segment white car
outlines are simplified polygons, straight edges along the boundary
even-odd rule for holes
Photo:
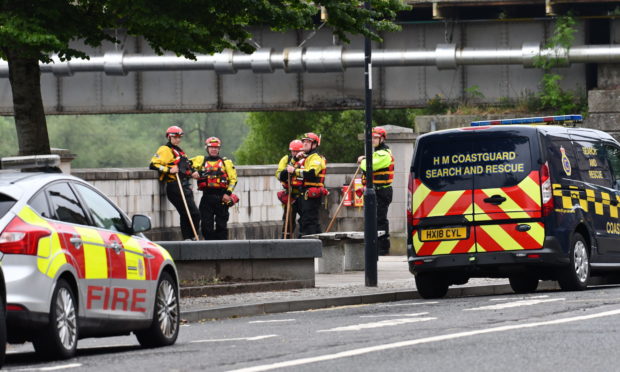
[[[150,217],[136,214],[131,220],[96,188],[81,179],[60,173],[2,171],[0,173],[0,257],[6,281],[6,295],[8,338],[9,343],[33,342],[37,352],[50,359],[71,358],[75,353],[79,338],[111,336],[134,333],[142,346],[150,347],[170,345],[177,340],[180,320],[178,278],[176,268],[170,254],[162,247],[145,238],[142,232],[151,228]],[[3,169],[12,161],[5,158],[2,163]],[[42,156],[31,157],[40,162]]]

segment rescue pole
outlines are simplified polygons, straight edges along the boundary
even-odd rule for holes
[[[187,216],[189,221],[196,240],[199,240],[199,238],[194,225],[192,217],[189,211],[188,205],[185,197],[183,188],[180,180],[179,173],[177,173],[176,178],[177,182],[180,192],[185,209]]]
[[[287,190],[288,194],[285,212],[285,224],[284,228],[283,239],[288,239],[288,237],[292,232],[291,230],[289,233],[289,221],[291,209],[291,197],[292,199],[291,190],[291,178],[290,173],[288,173],[287,186]]]
[[[341,208],[342,207],[345,200],[345,199],[344,195],[333,217],[325,231],[326,233],[330,231]],[[348,187],[347,192],[351,192],[355,179],[359,172],[361,168],[361,165],[358,165],[358,166]]]

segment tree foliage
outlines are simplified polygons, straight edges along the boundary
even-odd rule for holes
[[[364,146],[362,140],[358,139],[358,135],[364,132],[365,122],[364,111],[359,110],[311,112],[261,112],[249,114],[248,123],[250,132],[235,155],[239,164],[270,164],[277,163],[282,156],[288,152],[288,145],[291,140],[300,138],[305,133],[311,131],[321,135],[321,141],[320,152],[327,157],[328,162],[355,162],[358,156],[364,153]],[[376,110],[373,116],[374,125],[385,125],[389,124],[413,128],[416,111],[412,110]]]
[[[69,43],[80,39],[87,47],[99,47],[104,41],[119,42],[110,30],[123,29],[130,35],[143,36],[156,53],[170,51],[188,58],[195,58],[196,53],[212,54],[227,48],[250,52],[254,49],[248,27],[254,25],[267,26],[275,30],[312,29],[320,7],[325,7],[328,15],[327,24],[340,39],[346,41],[349,34],[361,34],[379,40],[378,31],[395,31],[398,27],[390,21],[396,16],[396,12],[405,8],[400,0],[370,0],[373,10],[364,9],[359,0],[236,0],[232,1],[214,0],[191,0],[175,1],[165,0],[40,0],[36,1],[2,0],[0,4],[0,56],[8,61],[19,148],[21,154],[49,153],[49,142],[40,89],[39,61],[51,62],[55,53],[59,59],[88,58],[86,51]]]

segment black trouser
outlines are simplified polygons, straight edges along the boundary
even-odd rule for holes
[[[388,209],[393,197],[393,190],[391,186],[387,187],[376,189],[377,205],[377,230],[384,230],[386,234],[378,238],[378,250],[380,255],[385,255],[389,253],[390,246],[389,233]]]
[[[180,216],[180,226],[183,239],[191,239],[195,237],[191,226],[181,194],[177,180],[166,183],[166,194],[168,199],[178,212]],[[188,184],[183,186],[183,191],[192,220],[197,231],[198,231],[200,219],[200,214],[194,200],[193,192],[192,191]]]
[[[321,197],[317,198],[310,198],[306,199],[302,194],[298,199],[300,214],[300,236],[321,233],[322,231],[319,221],[319,211],[321,204]]]
[[[205,240],[228,240],[228,233],[227,224],[229,217],[229,207],[222,202],[222,198],[226,191],[215,191],[209,190],[203,192],[199,207],[200,210],[202,234]]]
[[[287,229],[288,234],[285,238],[289,239],[294,237],[294,232],[296,225],[296,219],[300,214],[299,207],[300,203],[297,198],[291,200],[289,217],[288,220],[288,231]],[[282,219],[283,221],[283,225],[282,232],[284,238],[284,231],[286,224],[286,204],[283,204],[283,215]]]

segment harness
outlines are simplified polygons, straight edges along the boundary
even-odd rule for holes
[[[324,187],[324,182],[326,174],[327,167],[325,166],[317,176],[312,179],[307,179],[307,178],[302,180],[303,184],[302,187],[306,188],[313,187]],[[304,169],[306,157],[298,162],[299,165],[300,163],[300,169]],[[321,157],[326,166],[326,163],[325,159],[322,155]]]
[[[392,184],[394,176],[394,165],[395,163],[393,153],[389,152],[391,158],[390,165],[387,167],[379,169],[375,172],[373,172],[373,183],[379,186],[389,186]]]
[[[204,169],[201,173],[201,177],[198,181],[198,190],[211,189],[227,189],[229,182],[228,175],[224,166],[224,162],[222,158],[217,158],[219,159],[213,161],[205,160],[203,167]]]

